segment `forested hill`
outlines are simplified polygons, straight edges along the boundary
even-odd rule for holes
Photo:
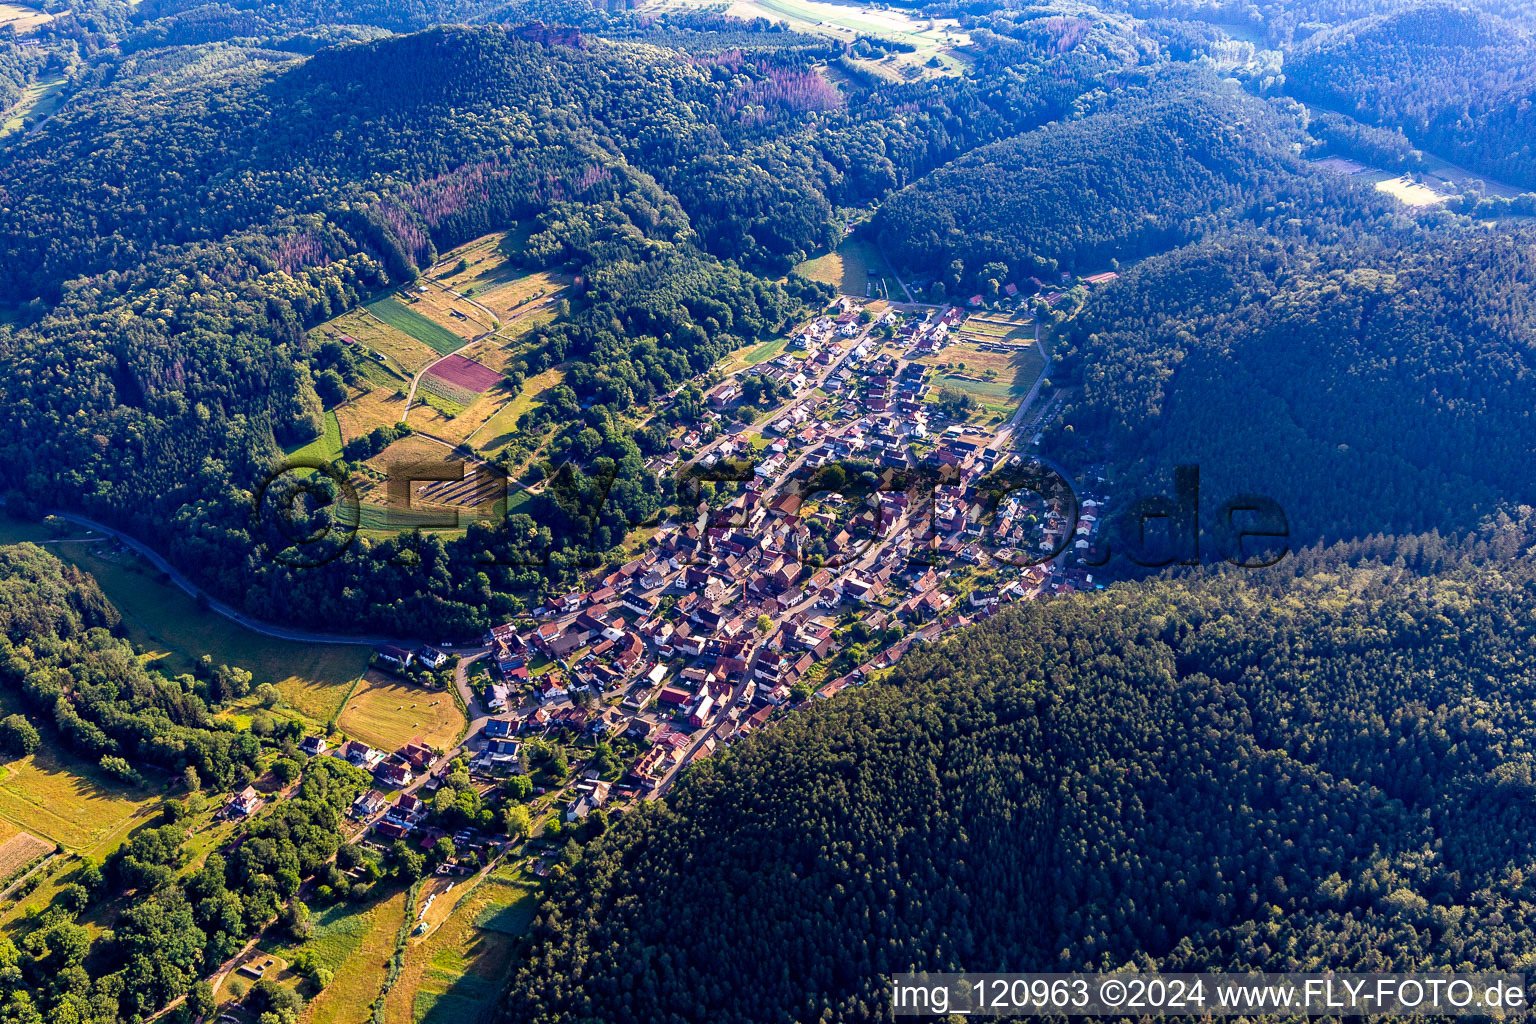
[[[851,104],[806,65],[809,56],[795,48],[694,60],[675,51],[523,26],[438,30],[326,50],[302,63],[160,79],[154,61],[183,66],[177,49],[100,69],[84,92],[34,136],[0,156],[0,227],[12,241],[0,278],[0,299],[54,298],[69,277],[134,267],[159,246],[215,237],[284,215],[338,211],[343,205],[400,207],[364,237],[380,248],[399,245],[413,261],[426,258],[425,241],[448,244],[559,198],[595,201],[613,193],[599,172],[620,157],[674,192],[711,251],[782,269],[834,240],[833,206],[867,201],[960,152],[1055,117],[1076,95],[1070,79],[982,86],[968,82],[916,84]],[[764,32],[763,44],[773,48],[779,33]]]
[[[936,78],[843,96],[816,69],[805,39],[759,24],[731,23],[732,48],[690,55],[646,42],[616,42],[537,24],[441,29],[331,48],[307,59],[226,45],[138,52],[86,68],[68,105],[0,154],[0,220],[9,256],[0,266],[0,300],[40,306],[40,321],[0,332],[0,442],[18,508],[74,507],[132,530],[210,587],[264,618],[317,617],[383,631],[477,632],[520,607],[521,596],[562,577],[560,557],[547,573],[511,536],[605,551],[660,507],[660,487],[634,434],[636,408],[706,371],[725,353],[778,336],[827,295],[799,276],[765,280],[836,240],[845,214],[964,151],[1058,117],[1092,81],[1042,63],[985,79]],[[583,459],[607,459],[619,472],[597,524],[552,507],[518,528],[422,542],[425,554],[403,561],[394,542],[361,543],[321,571],[294,573],[255,555],[249,499],[278,452],[319,435],[324,419],[313,379],[329,365],[306,330],[416,276],[441,250],[520,222],[530,229],[523,267],[564,272],[584,283],[533,340],[540,371],[563,361],[569,393],[557,434],[540,454],[563,461],[581,434]],[[728,23],[685,22],[708,36]],[[416,572],[417,557],[447,573]]]
[[[1077,120],[1063,121],[978,150],[935,171],[892,196],[880,209],[874,226],[895,260],[917,271],[948,269],[945,289],[986,290],[986,264],[1000,264],[1016,283],[1060,269],[1082,272],[1106,268],[1112,259],[1129,260],[1171,248],[1229,221],[1247,218],[1281,221],[1303,210],[1347,211],[1361,203],[1337,179],[1306,175],[1290,151],[1300,135],[1297,123],[1233,86],[1191,75],[1155,80],[1144,90],[1127,90],[1108,110]]]
[[[903,970],[1109,970],[1128,963],[1165,971],[1511,969],[1536,953],[1536,936],[1509,903],[1526,899],[1536,856],[1536,779],[1527,742],[1536,690],[1536,571],[1527,559],[1490,564],[1491,556],[1518,554],[1532,538],[1514,526],[1455,553],[1431,537],[1291,561],[1290,571],[1114,588],[1099,595],[1025,605],[903,661],[888,681],[833,699],[694,767],[672,800],[631,815],[590,848],[545,904],[501,1018],[521,1024],[618,1020],[769,1024],[883,1019],[888,1013],[882,975]]]
[[[1142,262],[1102,292],[1058,339],[1058,379],[1082,384],[1051,436],[1058,453],[1081,447],[1087,460],[1108,455],[1126,479],[1164,484],[1176,463],[1197,463],[1209,507],[1233,494],[1256,491],[1280,501],[1298,543],[1392,532],[1467,531],[1502,503],[1531,502],[1536,458],[1527,442],[1536,401],[1536,233],[1523,229],[1500,234],[1478,230],[1426,240],[1315,247],[1248,237],[1223,237]]]
[[[1286,63],[1287,88],[1298,96],[1374,124],[1402,129],[1417,145],[1447,159],[1525,188],[1536,188],[1536,35],[1531,24],[1509,21],[1474,7],[1437,2],[1345,25],[1317,34]]]

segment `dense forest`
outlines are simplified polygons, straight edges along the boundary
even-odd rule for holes
[[[0,147],[0,300],[19,317],[0,329],[0,440],[9,510],[24,515],[67,506],[133,531],[213,590],[263,618],[319,620],[372,631],[476,633],[604,555],[667,504],[666,486],[643,466],[667,446],[664,430],[637,427],[662,397],[706,373],[725,354],[777,336],[826,302],[830,291],[786,271],[834,244],[874,206],[873,236],[936,297],[1031,295],[1054,274],[1149,261],[1063,326],[1061,380],[1084,384],[1050,436],[1065,452],[1140,472],[1187,451],[1222,489],[1274,443],[1202,409],[1256,409],[1299,448],[1285,503],[1304,538],[1465,525],[1519,488],[1524,462],[1492,424],[1519,420],[1523,351],[1525,290],[1519,245],[1463,259],[1455,283],[1434,283],[1436,232],[1458,222],[1445,212],[1412,217],[1347,177],[1312,170],[1297,156],[1344,152],[1412,170],[1421,140],[1378,111],[1309,114],[1261,82],[1240,88],[1176,43],[1226,12],[1169,5],[1152,28],[1133,10],[930,8],[961,18],[967,73],[882,80],[849,63],[855,44],[710,12],[660,12],[562,2],[381,4],[72,0],[23,47],[10,41],[17,89],[46,66],[67,69],[67,99],[55,114]],[[325,420],[317,380],[358,374],[345,353],[315,342],[307,329],[417,277],[443,250],[517,222],[530,227],[522,267],[563,271],[581,282],[510,370],[519,383],[559,364],[566,378],[511,434],[502,461],[566,475],[507,524],[473,527],[464,538],[360,539],[318,569],[275,554],[250,509],[280,453],[318,436]],[[1319,466],[1369,469],[1391,485],[1388,498],[1324,504],[1307,486]],[[1435,12],[1298,5],[1307,25],[1400,15],[1402,35],[1433,42]],[[1202,282],[1179,268],[1231,248],[1233,228],[1265,233],[1271,251]],[[1338,350],[1314,351],[1312,325],[1339,331],[1383,365],[1367,379]],[[1373,34],[1283,30],[1286,47],[1324,54]],[[1426,337],[1436,356],[1387,361],[1396,324]],[[1438,460],[1469,439],[1498,454],[1466,473]],[[1343,274],[1363,264],[1342,286],[1357,307],[1345,314],[1306,273]],[[1516,32],[1480,82],[1515,80]],[[1383,454],[1394,429],[1416,431],[1414,455]],[[1392,411],[1362,423],[1344,413],[1364,401]],[[1437,303],[1424,323],[1404,311],[1425,293]],[[1450,207],[1480,216],[1525,209],[1488,210],[1473,197]],[[1375,317],[1380,293],[1397,297],[1391,323]],[[383,439],[352,444],[348,458],[376,453]],[[1438,91],[1405,90],[1426,111]],[[1183,336],[1208,320],[1217,336]]]
[[[596,1020],[771,1022],[881,1019],[889,1012],[884,975],[905,970],[1243,970],[1513,969],[1529,961],[1535,940],[1523,915],[1508,913],[1536,862],[1528,708],[1536,687],[1530,607],[1536,592],[1526,527],[1508,521],[1478,540],[1455,546],[1432,536],[1308,554],[1274,570],[1115,587],[1097,597],[1030,603],[904,660],[884,682],[816,706],[692,769],[673,799],[630,816],[590,848],[543,909],[500,1019],[528,1024]]]
[[[950,268],[936,301],[959,290],[987,292],[998,275],[981,271],[990,263],[1004,267],[1001,283],[1025,284],[1029,278],[1062,270],[1087,272],[1168,249],[1235,219],[1284,219],[1302,210],[1347,209],[1359,202],[1333,179],[1307,177],[1289,149],[1299,136],[1298,125],[1234,87],[1196,79],[1154,80],[1146,90],[1128,90],[1106,111],[1058,123],[970,153],[893,195],[880,209],[875,225],[881,241],[902,264],[918,269]]]
[[[1302,99],[1345,112],[1372,124],[1401,130],[1423,149],[1520,187],[1536,190],[1536,36],[1531,25],[1512,22],[1476,8],[1436,2],[1318,33],[1285,64],[1288,88]]]
[[[1108,453],[1125,478],[1166,484],[1174,464],[1198,464],[1202,489],[1213,502],[1237,493],[1258,492],[1279,500],[1299,541],[1390,533],[1467,530],[1503,503],[1531,501],[1536,464],[1524,438],[1535,399],[1529,362],[1536,338],[1536,238],[1524,229],[1502,234],[1478,230],[1397,244],[1303,245],[1250,236],[1226,236],[1147,260],[1102,292],[1062,337],[1060,374],[1082,385],[1054,432],[1064,452],[1076,446],[1091,460]]]

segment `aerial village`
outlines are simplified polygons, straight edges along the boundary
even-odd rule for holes
[[[631,560],[592,572],[578,589],[556,596],[455,653],[474,724],[458,751],[438,752],[413,743],[397,751],[379,751],[353,740],[330,752],[374,773],[379,788],[362,796],[353,814],[380,840],[436,841],[419,790],[432,791],[454,756],[490,791],[557,750],[577,768],[555,799],[565,821],[577,822],[599,806],[620,814],[625,801],[662,796],[687,766],[890,668],[914,648],[1017,602],[1099,586],[1090,566],[1106,511],[1102,492],[1089,480],[1071,504],[1021,489],[999,496],[994,482],[1027,461],[1056,399],[1040,394],[1050,365],[1033,321],[1024,313],[869,302],[844,296],[826,313],[802,325],[778,355],[727,374],[703,392],[700,413],[648,467],[679,482],[680,512],[654,530]],[[377,650],[374,664],[401,672],[442,663],[443,649],[386,646]],[[734,414],[748,394],[769,407],[743,419]],[[324,740],[310,739],[307,753],[324,753]]]

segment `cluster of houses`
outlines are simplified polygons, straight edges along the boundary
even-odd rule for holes
[[[429,771],[440,759],[439,753],[415,738],[393,752],[378,750],[359,740],[349,739],[332,751],[325,737],[310,734],[300,742],[301,751],[311,756],[321,756],[327,752],[369,773],[386,789],[400,789],[410,785],[416,777]]]
[[[533,610],[532,618],[496,626],[486,638],[497,673],[484,698],[491,711],[472,768],[491,777],[525,770],[522,747],[531,737],[627,736],[644,742],[625,780],[646,792],[661,784],[679,765],[765,727],[799,693],[828,697],[899,660],[912,646],[997,611],[1008,602],[1093,585],[1091,575],[1058,562],[1027,566],[995,586],[960,585],[957,568],[995,564],[998,546],[1034,553],[1061,540],[1067,519],[1057,511],[1032,516],[1018,498],[986,508],[980,483],[1015,455],[992,445],[990,434],[958,424],[930,435],[929,368],[893,358],[868,339],[871,318],[849,299],[832,315],[815,319],[799,331],[798,348],[752,370],[784,384],[791,397],[763,425],[760,438],[749,427],[726,431],[721,413],[741,396],[737,378],[709,391],[707,421],[674,441],[673,464],[686,449],[706,468],[748,456],[756,463],[746,478],[716,484],[713,502],[699,501],[693,521],[665,524],[640,555]],[[914,507],[923,498],[903,490],[878,490],[857,501],[787,485],[788,469],[855,460],[898,473],[923,463],[941,474],[930,509]],[[870,661],[830,681],[820,666],[843,651],[841,623],[852,610],[870,631],[897,629],[900,637]],[[899,324],[898,338],[911,350],[930,352],[943,348],[967,314],[953,307]],[[1100,503],[1089,499],[1066,547],[1080,551],[1094,543]],[[589,779],[579,816],[608,798],[608,790]]]
[[[374,653],[374,660],[380,667],[399,672],[405,671],[418,663],[429,669],[438,669],[447,662],[449,656],[439,649],[425,645],[412,649],[393,644],[386,644],[377,648]]]

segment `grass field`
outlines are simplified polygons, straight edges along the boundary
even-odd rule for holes
[[[389,359],[391,368],[409,377],[437,359],[442,354],[403,331],[384,322],[365,308],[353,311],[319,326],[311,332],[312,336],[323,338],[348,336],[368,351],[378,353]]]
[[[1390,195],[1404,204],[1411,207],[1429,206],[1446,201],[1447,196],[1415,181],[1405,175],[1383,179],[1375,183],[1376,189]]]
[[[202,607],[170,582],[161,582],[158,572],[133,554],[103,551],[105,545],[67,542],[47,545],[50,551],[92,573],[124,619],[130,641],[150,655],[146,660],[173,674],[189,672],[205,652],[216,662],[251,670],[254,684],[275,683],[288,703],[307,717],[325,723],[338,709],[347,690],[365,669],[369,650],[365,645],[306,644],[263,636]],[[0,519],[0,542],[47,537],[46,527]]]
[[[303,944],[287,946],[273,944],[267,951],[291,961],[302,948],[314,953],[321,964],[334,972],[339,971],[346,962],[358,952],[373,924],[372,914],[389,899],[389,895],[382,896],[362,905],[344,900],[314,911],[312,918],[312,930]]]
[[[502,866],[464,895],[439,896],[439,900],[456,899],[445,922],[409,947],[404,968],[386,1003],[386,1020],[419,1024],[457,1024],[477,1020],[499,993],[515,949],[516,940],[530,925],[536,906],[536,890],[516,876],[512,870]]]
[[[45,118],[51,115],[62,103],[66,80],[60,73],[40,77],[25,89],[20,100],[6,114],[4,120],[0,125],[0,139],[21,131],[27,117]]]
[[[419,529],[425,532],[442,534],[446,538],[461,536],[471,523],[481,517],[468,513],[459,512],[457,524],[450,524],[448,516],[441,511],[418,512],[414,511],[401,512],[382,505],[360,503],[359,534],[372,539],[386,539],[397,536],[400,532]]]
[[[919,361],[937,368],[947,363],[953,369],[937,369],[933,379],[934,386],[927,399],[937,402],[944,387],[971,395],[981,406],[970,418],[973,423],[1008,417],[1038,380],[1045,361],[1035,346],[1018,352],[981,352],[974,343],[964,342],[949,346],[936,356],[926,357]],[[995,379],[972,380],[965,377],[984,377],[988,370],[996,371]]]
[[[416,394],[419,399],[424,393],[440,398],[461,410],[468,406],[478,397],[478,393],[429,371],[423,374],[418,383]]]
[[[340,459],[342,454],[342,436],[336,411],[326,411],[324,418],[324,428],[321,435],[306,444],[287,453],[290,457],[297,460],[314,460],[334,462]]]
[[[526,244],[531,224],[484,236],[443,255],[430,274],[435,282],[488,308],[503,322],[528,304],[561,291],[572,282],[569,276],[543,271],[530,271],[519,265],[518,261]],[[462,271],[457,269],[461,260],[469,265]]]
[[[494,330],[500,326],[500,319],[475,303],[454,294],[444,287],[431,284],[421,284],[427,291],[420,291],[415,288],[400,296],[400,301],[410,309],[466,341]]]
[[[338,721],[339,726],[347,735],[392,752],[415,737],[435,749],[452,747],[464,723],[464,717],[450,694],[405,683],[392,676],[369,669],[362,683],[347,702]]]
[[[387,964],[394,952],[399,931],[406,912],[406,892],[399,890],[361,911],[353,905],[343,905],[335,918],[326,911],[310,940],[334,975],[332,983],[312,1000],[301,1017],[302,1024],[359,1024],[366,1019],[366,1011],[381,990],[387,975]]]
[[[542,404],[542,396],[564,381],[564,370],[562,366],[557,366],[527,379],[522,391],[506,403],[479,428],[469,436],[481,452],[493,452],[506,444],[508,434],[514,429],[519,418],[526,412]]]
[[[388,366],[372,359],[364,359],[358,363],[357,368],[362,377],[375,388],[393,389],[408,386],[409,379]]]
[[[17,829],[76,851],[103,854],[115,848],[137,818],[150,814],[158,804],[157,799],[140,790],[120,785],[72,754],[47,743],[32,755],[0,765],[0,816]],[[9,693],[0,694],[0,711],[9,714],[21,711],[20,701]]]
[[[512,401],[503,387],[498,387],[473,398],[458,414],[450,417],[423,403],[413,405],[408,420],[412,426],[456,443],[466,441],[495,417]]]
[[[433,410],[444,420],[454,420],[465,411],[466,406],[458,403],[438,393],[432,389],[419,386],[416,393],[416,402]]]
[[[742,369],[760,364],[775,358],[784,352],[788,346],[788,338],[780,338],[747,345],[727,355],[717,366],[721,374],[730,374]]]
[[[898,284],[890,277],[879,251],[872,242],[856,237],[846,239],[833,251],[796,266],[797,272],[806,277],[829,284],[843,294],[861,298],[879,295],[895,298],[903,298]],[[869,270],[877,271],[874,278],[869,277]]]
[[[364,463],[366,467],[387,477],[392,472],[413,464],[425,462],[438,462],[446,459],[453,453],[451,448],[431,438],[416,433],[397,440]],[[381,486],[364,495],[381,503],[385,502],[385,489]]]
[[[448,354],[463,346],[465,339],[407,305],[394,296],[387,296],[365,305],[365,309],[391,327],[408,335],[442,355]]]

